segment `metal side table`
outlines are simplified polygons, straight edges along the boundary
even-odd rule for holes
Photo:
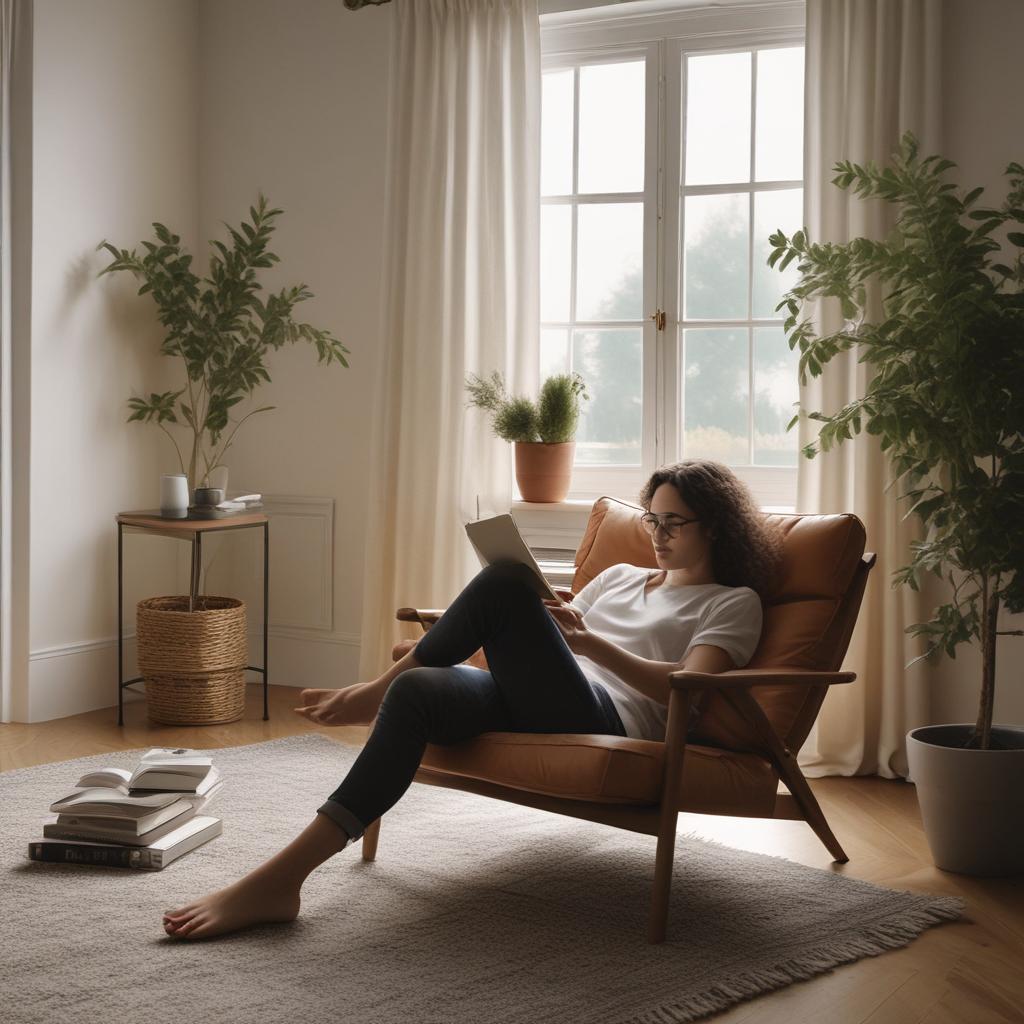
[[[191,545],[191,579],[189,596],[194,601],[198,596],[202,565],[202,536],[207,533],[262,527],[263,534],[263,667],[246,666],[247,670],[262,674],[263,683],[264,721],[269,720],[268,707],[268,606],[269,584],[269,517],[262,513],[239,513],[217,519],[164,519],[158,511],[119,512],[116,516],[118,532],[118,726],[123,725],[123,694],[125,688],[145,680],[140,676],[125,681],[123,662],[123,541],[125,532],[170,537],[189,541]]]

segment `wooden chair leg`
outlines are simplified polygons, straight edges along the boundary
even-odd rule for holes
[[[847,863],[849,859],[831,829],[805,777],[787,748],[785,758],[778,758],[775,765],[784,783],[797,802],[806,820],[837,863]]]
[[[763,710],[748,689],[722,692],[738,711],[755,726],[782,780],[796,801],[806,820],[833,857],[835,862],[846,863],[849,859],[833,833],[811,789],[796,760],[767,720]]]
[[[686,733],[692,697],[688,691],[671,691],[667,717],[665,763],[655,863],[655,871],[648,930],[648,943],[655,944],[663,942],[666,935],[678,813],[678,800],[682,782],[682,770],[685,751]]]
[[[380,828],[381,819],[379,818],[366,827],[362,837],[362,858],[364,862],[370,862],[375,860]]]
[[[657,944],[664,941],[666,934],[674,855],[677,817],[677,812],[669,816],[662,814],[656,850],[654,881],[649,919],[648,940],[649,944]]]

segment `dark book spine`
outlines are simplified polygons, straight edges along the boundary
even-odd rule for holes
[[[84,846],[73,843],[51,842],[42,843],[34,842],[29,844],[29,856],[31,860],[59,863],[76,863],[96,865],[136,868],[150,868],[149,851],[113,846]]]

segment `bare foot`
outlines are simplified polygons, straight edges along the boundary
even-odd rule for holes
[[[382,686],[380,679],[371,682],[357,683],[338,690],[304,689],[301,694],[301,706],[292,709],[315,724],[331,726],[372,724],[387,684]]]
[[[180,909],[163,915],[163,927],[170,937],[181,939],[204,939],[261,923],[293,921],[298,915],[301,903],[298,888],[278,892],[264,881],[250,875],[233,884]]]

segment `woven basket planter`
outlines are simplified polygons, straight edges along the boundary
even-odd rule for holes
[[[203,595],[195,603],[195,610],[190,612],[188,596],[165,596],[141,600],[137,607],[137,639],[139,671],[146,683],[147,710],[150,721],[161,724],[220,724],[239,720],[245,713],[245,670],[248,660],[246,609],[243,600]]]

